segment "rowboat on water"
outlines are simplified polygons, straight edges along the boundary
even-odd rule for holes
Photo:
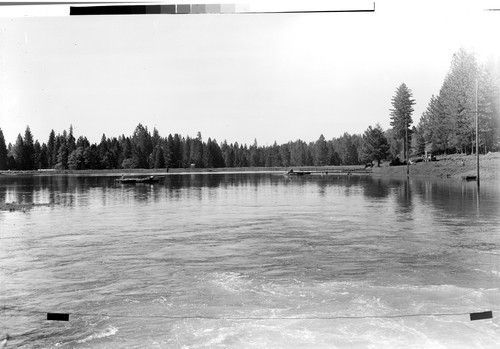
[[[159,178],[154,176],[152,176],[141,178],[126,178],[123,176],[120,178],[116,180],[119,182],[125,184],[130,184],[143,183],[147,184],[156,183],[159,181]]]

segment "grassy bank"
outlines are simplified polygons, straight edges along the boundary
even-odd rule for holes
[[[456,154],[454,155],[446,155],[437,157],[438,161],[432,162],[420,162],[409,166],[410,177],[446,178],[461,179],[465,176],[476,176],[476,155],[462,155]],[[489,153],[485,155],[480,155],[480,180],[496,181],[500,179],[500,153]],[[394,177],[406,176],[406,166],[396,166],[392,167],[385,163],[380,167],[373,167],[373,174],[377,176]]]

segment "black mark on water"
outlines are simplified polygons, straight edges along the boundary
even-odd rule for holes
[[[493,318],[493,314],[492,311],[487,311],[485,312],[475,313],[471,313],[470,316],[470,320],[473,321],[478,320],[489,319]]]
[[[47,320],[56,321],[69,321],[69,314],[65,313],[47,313]]]

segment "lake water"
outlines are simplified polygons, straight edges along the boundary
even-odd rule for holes
[[[159,184],[116,185],[113,177],[84,176],[0,177],[0,202],[56,203],[49,207],[35,207],[29,211],[0,212],[0,263],[1,321],[0,336],[10,333],[9,347],[34,348],[424,348],[500,348],[500,189],[497,183],[482,183],[479,196],[475,182],[396,180],[355,176],[292,178],[272,173],[167,175]],[[69,322],[46,321],[47,312],[70,313]],[[469,313],[493,310],[494,319],[470,321]]]

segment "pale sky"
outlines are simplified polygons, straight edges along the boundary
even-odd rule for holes
[[[437,94],[450,65],[453,53],[462,47],[475,52],[481,61],[499,56],[500,11],[484,11],[485,8],[500,8],[500,1],[413,1],[377,0],[375,13],[175,15],[111,16],[14,16],[12,9],[0,8],[0,77],[0,126],[8,144],[29,125],[35,139],[46,143],[51,129],[59,133],[73,125],[75,136],[86,135],[91,142],[99,142],[103,132],[108,136],[131,135],[139,122],[152,131],[155,126],[163,137],[173,132],[194,137],[199,130],[204,138],[251,144],[255,137],[260,145],[270,145],[276,140],[279,144],[298,139],[314,142],[322,133],[328,140],[345,133],[362,133],[368,126],[380,123],[384,129],[389,128],[391,100],[397,87],[404,82],[412,90],[416,103],[413,118],[415,126],[433,94]],[[253,9],[266,9],[261,1],[244,1]],[[352,1],[353,6],[372,8],[373,1]],[[301,4],[305,2],[275,1],[278,6]],[[335,1],[327,1],[328,9],[335,9]]]

